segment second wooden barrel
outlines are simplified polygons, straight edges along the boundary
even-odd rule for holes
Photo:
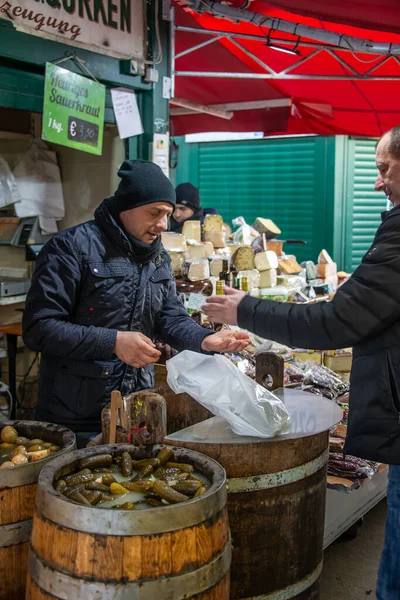
[[[41,469],[57,455],[51,455],[41,460],[12,468],[5,468],[0,470],[0,600],[22,600],[25,596],[25,588],[27,568],[28,542],[31,532],[37,481]],[[63,427],[53,424],[31,421],[13,421],[6,423],[2,423],[0,429],[9,424],[13,425],[20,435],[32,439],[37,438],[47,442],[51,442],[62,447],[57,456],[75,449],[75,436],[71,431]]]
[[[215,459],[225,468],[228,480],[228,509],[233,548],[231,575],[231,598],[237,600],[288,600],[294,598],[298,600],[317,600],[319,596],[319,581],[322,568],[324,523],[326,488],[326,466],[328,458],[328,431],[302,438],[254,443],[223,443],[191,442],[179,441],[179,445],[201,452]]]
[[[135,459],[155,457],[160,450],[160,446],[133,449],[131,445],[120,444],[87,448],[54,461],[43,470],[39,479],[29,561],[27,600],[71,599],[78,600],[100,599],[136,600],[229,600],[229,573],[231,558],[231,546],[226,507],[226,481],[224,471],[220,465],[208,457],[185,449],[174,448],[175,460],[192,464],[213,483],[203,495],[184,503],[140,510],[125,510],[83,506],[69,500],[54,490],[53,483],[58,475],[67,475],[75,470],[79,459],[107,452],[117,456],[127,449]]]

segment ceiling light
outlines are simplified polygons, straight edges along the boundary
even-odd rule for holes
[[[276,44],[271,43],[267,43],[266,46],[271,48],[272,49],[283,52],[289,54],[298,56],[302,56],[302,55],[299,50],[295,49],[287,48],[283,46]]]

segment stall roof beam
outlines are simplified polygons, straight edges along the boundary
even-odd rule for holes
[[[206,114],[224,119],[229,120],[233,117],[233,112],[229,112],[225,110],[211,106],[207,105],[203,105],[190,101],[182,99],[176,98],[172,98],[169,103],[175,105],[184,109],[188,109],[190,112],[194,112]],[[177,114],[176,110],[174,114]]]
[[[305,25],[301,23],[267,16],[267,15],[229,6],[208,0],[186,0],[187,5],[193,10],[200,14],[209,13],[217,17],[227,19],[235,22],[242,21],[250,23],[263,28],[284,32],[295,36],[299,38],[303,37],[343,48],[349,48],[354,52],[358,52],[385,55],[400,55],[400,44],[395,44],[391,42],[377,42],[359,37],[341,34],[336,32]]]
[[[384,76],[346,75],[347,74],[339,75],[323,74],[317,75],[305,74],[301,75],[277,73],[273,74],[268,73],[262,74],[257,73],[223,72],[180,71],[176,71],[174,75],[185,77],[201,77],[220,78],[273,80],[277,79],[286,80],[308,80],[345,81],[400,81],[400,75],[392,76]]]

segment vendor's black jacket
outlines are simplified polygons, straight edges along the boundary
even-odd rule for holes
[[[345,453],[388,464],[400,464],[400,206],[382,215],[383,221],[376,234],[373,244],[352,276],[337,292],[332,302],[309,305],[286,304],[246,297],[239,305],[238,316],[239,325],[264,337],[292,346],[325,350],[354,346],[350,388],[350,406]]]
[[[37,419],[65,425],[76,431],[96,431],[100,429],[101,410],[110,400],[111,390],[118,389],[124,394],[137,390],[154,387],[154,375],[152,365],[137,370],[122,363],[113,352],[117,331],[137,331],[153,339],[157,334],[174,348],[200,351],[201,341],[210,333],[192,321],[178,298],[169,256],[161,246],[160,255],[147,265],[138,265],[132,259],[131,246],[126,236],[114,220],[103,202],[95,213],[95,220],[87,222],[55,235],[42,251],[37,262],[23,317],[23,340],[30,349],[41,352],[40,376]]]

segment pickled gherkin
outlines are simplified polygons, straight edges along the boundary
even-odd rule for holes
[[[80,460],[78,464],[78,468],[82,469],[89,468],[91,469],[105,467],[109,467],[112,462],[112,454],[102,454],[100,455],[96,455],[87,457]]]
[[[176,491],[172,488],[165,482],[161,481],[155,481],[153,487],[154,492],[160,496],[160,497],[168,502],[173,504],[183,502],[189,499],[189,497]]]
[[[173,457],[173,451],[172,449],[167,447],[163,447],[157,456],[157,458],[160,462],[160,465],[162,465],[168,461]]]
[[[121,471],[124,476],[127,477],[131,476],[133,472],[133,462],[131,457],[129,453],[127,452],[123,452],[121,456]]]
[[[162,447],[156,457],[152,457],[135,460],[137,449],[129,447],[116,456],[109,453],[88,456],[76,462],[77,472],[66,475],[61,474],[54,484],[56,490],[67,498],[85,506],[118,510],[133,510],[138,511],[148,508],[162,508],[170,505],[187,502],[206,492],[209,486],[208,482],[202,478],[201,473],[197,474],[193,464],[175,461],[173,449],[169,447]]]

